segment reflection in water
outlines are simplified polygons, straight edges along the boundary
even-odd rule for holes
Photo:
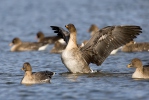
[[[78,80],[77,79],[79,76],[79,74],[73,74],[69,72],[65,72],[67,73],[61,73],[59,74],[65,77],[70,81],[73,82],[77,82]]]
[[[37,85],[46,84],[50,84],[52,82],[48,83],[39,83],[29,84],[21,83],[22,85],[29,86]]]
[[[108,73],[97,71],[99,72],[89,73],[78,73],[76,74],[68,72],[64,73],[61,73],[59,74],[65,77],[70,81],[72,82],[76,82],[80,80],[77,79],[80,77],[84,77],[85,75],[85,79],[86,78],[99,77],[110,76],[114,75],[112,73]]]

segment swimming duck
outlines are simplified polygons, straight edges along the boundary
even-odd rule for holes
[[[53,44],[58,40],[62,38],[58,36],[53,36],[45,37],[44,34],[44,32],[43,34],[40,30],[37,34],[37,36],[38,42],[42,42],[52,44]]]
[[[138,43],[138,42],[131,41],[131,42],[127,44],[122,47],[121,51],[126,52],[136,52],[145,51],[149,51],[149,43],[147,42]]]
[[[54,74],[54,72],[48,71],[33,72],[32,73],[32,68],[30,64],[30,63],[27,62],[23,64],[22,70],[25,71],[24,77],[22,79],[21,83],[24,84],[29,84],[44,83],[50,83],[50,80]]]
[[[132,78],[149,78],[149,65],[143,66],[142,61],[140,59],[136,58],[135,58],[133,59],[132,59],[131,63],[126,66],[129,68],[136,68],[135,72],[133,73]]]
[[[41,50],[46,50],[44,49],[48,48],[49,45],[45,43],[31,42],[23,42],[18,38],[17,37],[15,38],[11,41],[13,42],[8,45],[12,46],[10,51],[14,52],[15,51],[28,51]]]
[[[78,47],[77,42],[77,31],[74,25],[73,24],[69,24],[65,26],[68,30],[66,32],[63,28],[55,26],[51,26],[55,33],[61,34],[66,42],[67,43],[68,43],[64,51],[62,52],[61,57],[63,63],[66,67],[71,73],[92,73],[93,71],[89,66],[90,63],[93,63],[97,65],[98,66],[102,64],[104,60],[108,57],[112,50],[113,50],[133,40],[138,35],[142,32],[141,29],[141,27],[137,26],[132,26],[134,25],[128,26],[108,26],[99,30],[99,31],[95,33],[83,47]],[[67,33],[68,33],[69,30],[70,36],[70,38],[67,38],[69,37],[64,35]]]

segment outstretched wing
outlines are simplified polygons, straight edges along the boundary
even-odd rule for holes
[[[68,43],[70,35],[70,33],[69,32],[64,30],[63,28],[55,26],[49,26],[53,29],[51,30],[54,30],[54,33],[59,33],[57,35],[64,39],[65,42]]]
[[[141,27],[137,26],[110,26],[106,27],[96,32],[90,39],[86,44],[84,47],[80,48],[80,49],[82,52],[82,54],[84,58],[87,62],[88,64],[90,63],[94,63],[99,66],[100,65],[101,65],[106,58],[110,55],[111,51],[133,40],[138,35],[142,32],[141,29],[142,31]]]

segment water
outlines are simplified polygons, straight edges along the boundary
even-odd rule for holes
[[[14,37],[18,37],[25,41],[36,41],[35,36],[37,31],[43,31],[46,36],[55,35],[49,26],[52,25],[57,25],[62,27],[69,23],[73,23],[76,27],[78,31],[78,37],[77,39],[80,44],[84,39],[89,39],[90,35],[86,33],[87,30],[92,23],[97,24],[101,28],[110,25],[126,25],[128,24],[141,26],[143,29],[143,33],[135,40],[139,42],[147,42],[149,38],[148,31],[149,33],[149,11],[148,13],[149,5],[149,1],[147,0],[105,0],[45,0],[0,0],[0,55],[0,100],[11,100],[40,99],[52,99],[56,100],[57,99],[88,100],[110,100],[108,99],[117,100],[148,100],[149,96],[149,83],[148,85],[149,80],[135,80],[131,78],[131,76],[134,70],[126,68],[126,66],[130,61],[133,57],[138,57],[142,60],[144,64],[148,64],[149,58],[149,53],[147,52],[127,53],[119,52],[115,55],[108,57],[103,64],[99,67],[93,64],[90,65],[92,69],[101,71],[102,73],[77,75],[73,74],[66,74],[67,70],[60,60],[60,55],[56,54],[49,54],[49,52],[36,51],[30,52],[10,52],[10,48],[8,45]],[[53,71],[57,73],[51,80],[51,84],[39,84],[35,85],[27,86],[20,84],[20,82],[24,74],[25,73],[20,70],[24,62],[30,62],[33,68],[33,71],[37,71],[48,70]]]

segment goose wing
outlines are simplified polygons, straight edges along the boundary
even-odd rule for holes
[[[54,30],[54,33],[59,33],[57,35],[64,39],[65,42],[68,43],[70,35],[70,33],[69,32],[64,30],[63,28],[56,26],[49,26],[53,29],[51,30]]]
[[[108,26],[96,32],[85,45],[85,46],[80,48],[80,52],[81,51],[84,58],[88,64],[93,63],[99,66],[100,65],[101,65],[106,58],[110,55],[111,51],[133,40],[138,35],[142,32],[141,29],[142,31],[141,27],[137,26],[133,26],[133,25],[131,26]]]
[[[33,75],[34,79],[39,81],[40,80],[44,80],[51,79],[54,74],[53,72],[49,71],[42,71],[38,72],[35,72],[31,75]]]

